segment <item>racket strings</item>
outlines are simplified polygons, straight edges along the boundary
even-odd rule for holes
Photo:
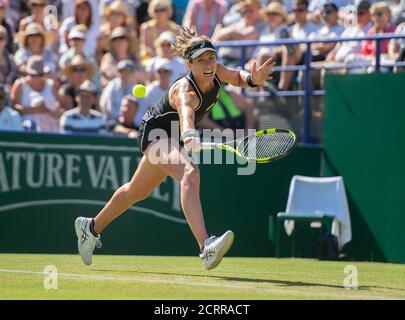
[[[238,150],[241,154],[243,156],[249,159],[269,159],[278,157],[285,154],[290,148],[294,145],[295,141],[294,137],[287,132],[277,132],[273,134],[266,134],[258,136],[252,136],[248,137],[238,146]]]

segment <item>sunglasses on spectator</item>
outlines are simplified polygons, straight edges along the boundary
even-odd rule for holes
[[[331,10],[326,10],[321,13],[325,16],[326,16],[331,14],[335,11]]]
[[[165,69],[159,69],[158,72],[160,74],[170,73],[170,71]]]
[[[75,72],[83,72],[81,73],[86,72],[86,68],[82,68],[76,67],[78,68],[72,68],[72,71]]]
[[[34,3],[33,5],[32,3],[32,7],[37,7],[37,8],[41,7],[45,7],[45,5],[43,4]]]
[[[166,8],[155,8],[154,11],[155,13],[162,12],[166,12],[169,10]]]
[[[113,40],[121,40],[126,39],[124,40],[128,39],[124,36],[120,36],[120,37],[113,38]]]
[[[278,13],[274,12],[267,12],[267,16],[275,16],[280,15]]]
[[[292,12],[297,13],[301,13],[305,12],[306,9],[302,8],[297,8],[292,10],[294,11]]]
[[[163,43],[162,42],[161,47],[166,47],[170,48],[171,46],[171,44],[169,43]]]
[[[373,16],[378,17],[382,17],[383,16],[383,12],[379,11],[381,12],[377,12],[373,13]]]

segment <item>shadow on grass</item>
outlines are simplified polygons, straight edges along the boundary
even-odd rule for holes
[[[277,286],[298,287],[316,287],[336,289],[340,289],[345,290],[343,286],[327,284],[316,283],[312,283],[297,281],[266,279],[249,278],[241,277],[233,277],[213,275],[189,274],[180,273],[160,272],[143,271],[127,270],[116,270],[96,269],[92,270],[97,271],[119,273],[145,274],[156,275],[182,276],[191,277],[209,278],[214,279],[244,283],[256,283],[260,284],[265,283],[272,284]],[[366,291],[378,289],[385,289],[401,291],[405,291],[405,289],[384,287],[378,286],[359,286],[358,290]]]

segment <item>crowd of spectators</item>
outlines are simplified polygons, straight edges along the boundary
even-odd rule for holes
[[[71,0],[0,0],[0,130],[48,132],[113,134],[136,137],[141,119],[146,110],[163,96],[172,83],[187,71],[186,62],[173,53],[171,46],[179,24],[196,29],[198,33],[211,37],[213,41],[244,40],[270,41],[290,38],[298,40],[341,37],[345,38],[386,33],[405,34],[405,0],[394,0],[388,3],[374,0],[192,0]],[[326,67],[335,65],[334,72],[367,72],[370,68],[350,68],[360,63],[372,66],[376,54],[375,41],[321,42],[312,44],[312,62]],[[208,128],[255,128],[255,121],[252,100],[245,97],[238,91],[226,87],[221,91],[219,103],[202,123]],[[246,48],[245,64],[241,66],[241,50],[222,47],[218,52],[218,60],[229,66],[250,69],[254,58],[260,63],[271,56],[280,66],[301,65],[304,60],[305,46],[299,45],[262,46]],[[405,39],[394,39],[381,42],[383,61],[405,61]],[[297,72],[278,72],[273,80],[273,87],[279,90],[293,90],[296,83]],[[140,82],[147,86],[147,97],[140,99],[132,97],[132,86]]]

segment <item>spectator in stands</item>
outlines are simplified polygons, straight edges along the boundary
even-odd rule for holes
[[[107,133],[107,126],[105,117],[99,112],[93,109],[92,108],[96,100],[96,89],[90,80],[86,80],[80,87],[77,93],[76,99],[77,107],[64,113],[63,114],[60,120],[60,131],[64,133],[82,133],[103,134]]]
[[[0,26],[0,83],[8,88],[12,85],[17,75],[17,71],[12,55],[6,50],[7,34],[7,30],[2,26]]]
[[[367,0],[361,0],[357,6],[357,20],[358,26],[362,29],[365,34],[367,34],[369,30],[373,25],[372,23],[370,10],[371,6],[371,2]]]
[[[371,6],[368,1],[361,1],[358,5],[356,12],[349,12],[346,16],[345,20],[345,24],[346,28],[341,35],[342,38],[348,38],[361,37],[366,35],[366,33],[371,26],[369,10]],[[326,61],[332,64],[346,62],[350,59],[351,55],[360,53],[362,47],[360,41],[346,41],[341,43],[337,43],[331,52],[327,56]],[[344,73],[347,71],[344,69],[340,70],[335,70]]]
[[[75,10],[76,4],[74,0],[60,0],[62,3],[62,10],[57,12],[61,12],[60,16],[62,21],[67,18],[70,17],[75,16]],[[103,15],[99,13],[99,4],[100,0],[88,0],[91,5],[92,19],[91,17],[92,23],[93,23],[98,26],[100,25],[100,21]]]
[[[148,109],[163,97],[168,89],[170,88],[171,82],[171,77],[173,70],[172,65],[168,59],[164,58],[160,58],[155,62],[154,67],[155,78],[156,80],[147,85],[147,94],[143,101],[141,102],[142,106],[140,114],[142,113],[142,115],[139,115],[139,123],[146,110]]]
[[[388,50],[390,58],[394,60],[394,61],[398,61],[402,62],[405,61],[405,38],[401,38],[403,39],[391,39],[389,43],[389,47]],[[405,35],[405,22],[402,22],[396,29],[395,33],[398,34]],[[405,67],[397,67],[396,66],[395,71],[404,71]]]
[[[96,60],[100,62],[102,58],[105,53],[110,51],[111,43],[111,35],[117,27],[121,27],[125,28],[126,32],[126,36],[130,41],[133,46],[131,50],[136,57],[139,58],[139,52],[140,48],[139,41],[136,30],[134,20],[134,15],[130,11],[126,2],[117,0],[113,2],[110,6],[104,7],[104,13],[105,21],[101,27],[101,32],[98,41],[97,56]]]
[[[134,63],[130,60],[123,60],[118,63],[117,67],[118,71],[118,76],[108,83],[108,84],[103,90],[100,99],[100,108],[102,112],[107,118],[109,120],[117,121],[120,113],[120,106],[122,98],[127,95],[132,95],[132,89],[135,83],[136,83],[135,79],[136,67]]]
[[[254,104],[252,100],[228,86],[220,89],[219,95],[219,99],[208,115],[200,122],[199,126],[203,129],[220,129],[221,131],[225,129],[231,129],[234,131],[237,129],[254,129],[256,126],[253,112],[254,108]]]
[[[260,0],[243,0],[240,5],[243,18],[236,22],[226,27],[217,29],[212,38],[213,41],[247,40],[258,40],[262,31],[265,29],[266,25],[262,19],[260,12],[261,6]],[[234,48],[220,48],[218,52],[219,56],[227,66],[240,66],[241,50],[237,50]],[[245,58],[250,58],[255,49],[252,47],[245,50]]]
[[[57,91],[53,80],[46,77],[43,56],[34,55],[29,58],[26,67],[26,76],[16,80],[11,89],[11,98],[14,108],[21,114],[23,121],[27,120],[33,124],[38,132],[53,132],[58,131],[58,123],[60,115],[64,110],[60,106]]]
[[[34,23],[37,23],[41,25],[43,29],[46,34],[48,41],[47,45],[52,51],[57,52],[57,40],[58,38],[57,29],[46,28],[45,23],[45,10],[44,10],[48,3],[48,0],[29,0],[28,5],[31,12],[31,15],[22,19],[19,25],[19,32],[24,32],[28,26]]]
[[[97,91],[100,91],[100,74],[98,73],[96,60],[91,56],[85,54],[84,49],[83,51],[86,36],[82,29],[82,25],[78,25],[73,27],[68,36],[69,44],[70,48],[62,55],[59,61],[59,66],[61,70],[65,69],[67,65],[71,64],[73,58],[77,55],[83,56],[89,64],[91,64],[95,67],[96,71],[92,79],[91,80],[96,87]]]
[[[184,17],[183,24],[185,26],[196,30],[199,35],[205,35],[211,37],[218,25],[221,26],[223,18],[226,12],[227,8],[226,2],[223,0],[196,0],[194,1],[190,1],[188,6]]]
[[[21,46],[17,51],[15,55],[14,60],[19,72],[24,75],[26,64],[29,58],[34,55],[38,55],[42,56],[46,69],[46,73],[55,74],[57,70],[56,58],[54,54],[47,46],[49,40],[42,26],[38,23],[35,22],[28,25],[24,31],[20,33],[19,43]]]
[[[151,0],[149,4],[148,11],[149,15],[152,19],[143,23],[140,27],[141,58],[143,62],[148,60],[156,55],[156,49],[154,45],[160,34],[166,31],[170,31],[176,34],[178,25],[170,20],[173,14],[172,4],[171,0]]]
[[[92,80],[96,72],[96,66],[92,63],[87,60],[83,55],[76,55],[63,71],[67,81],[59,90],[59,94],[61,98],[61,105],[67,110],[77,107],[76,96],[80,86],[87,80]]]
[[[124,60],[128,60],[137,61],[136,56],[133,50],[134,48],[134,43],[132,43],[132,38],[128,36],[126,29],[123,27],[116,27],[113,31],[110,37],[110,50],[103,56],[100,67],[101,77],[101,86],[104,87],[113,79],[117,77],[118,72],[117,69],[117,65],[120,61]],[[139,62],[138,61],[137,66],[139,69],[141,66]]]
[[[395,1],[396,4],[394,6],[391,1],[390,6],[390,8],[392,12],[392,22],[397,25],[402,24],[400,23],[405,22],[405,0],[395,0]]]
[[[171,83],[172,83],[179,78],[184,75],[187,71],[187,67],[185,61],[180,57],[174,54],[171,45],[175,40],[175,36],[171,31],[167,31],[162,33],[156,41],[156,50],[157,56],[153,58],[148,61],[145,68],[147,72],[151,73],[151,80],[155,79],[154,65],[163,58],[168,59],[170,62],[172,71],[171,78]]]
[[[317,31],[311,34],[310,34],[309,38],[313,39],[322,38],[331,38],[340,37],[344,30],[344,26],[338,23],[338,10],[337,6],[333,3],[327,3],[323,5],[321,15],[323,21],[325,25]],[[312,48],[312,61],[324,61],[331,50],[335,47],[336,43],[334,42],[325,42],[321,43],[313,43]]]
[[[91,4],[89,0],[75,0],[74,3],[75,3],[73,15],[66,18],[59,29],[59,36],[60,40],[59,49],[59,53],[62,54],[69,49],[69,38],[68,40],[69,33],[72,29],[74,27],[78,25],[82,25],[86,27],[87,31],[81,30],[85,32],[85,41],[83,50],[86,55],[94,56],[96,52],[97,42],[98,37],[100,32],[99,29],[99,25],[93,21],[92,8]]]
[[[223,26],[228,26],[242,19],[242,7],[241,9],[242,0],[229,0],[228,3],[228,8],[226,14],[224,15],[223,22]]]
[[[18,112],[7,106],[7,95],[4,86],[0,86],[0,131],[4,130],[7,131],[22,131],[23,129],[22,125],[21,118]]]
[[[6,45],[6,50],[11,54],[15,53],[15,48],[13,40],[14,38],[14,26],[12,22],[7,18],[7,12],[9,5],[9,0],[0,0],[0,26],[4,27],[7,32]]]
[[[29,10],[27,1],[25,0],[8,0],[8,4],[6,14],[7,19],[10,21],[13,30],[17,30],[19,25],[19,21],[25,17],[29,14]]]
[[[127,136],[131,138],[135,138],[139,136],[139,126],[134,124],[134,120],[138,112],[139,108],[139,103],[134,96],[127,95],[122,99],[120,107],[120,114],[118,119],[118,123],[113,130],[114,134]]]
[[[391,23],[391,11],[389,5],[385,2],[379,2],[372,5],[370,10],[374,26],[368,30],[368,35],[375,35],[381,33],[393,33],[397,27]],[[361,52],[362,56],[375,57],[376,53],[375,40],[366,40],[362,48]],[[388,54],[388,40],[382,40],[381,43],[381,53]]]
[[[262,33],[259,39],[261,41],[274,41],[289,38],[288,28],[287,24],[288,14],[284,7],[279,2],[270,2],[268,6],[262,10],[263,19],[267,21],[267,26]],[[288,46],[283,45],[279,46],[257,46],[252,56],[253,60],[250,60],[247,66],[247,69],[251,70],[254,59],[260,65],[269,58],[271,57],[279,64],[285,66],[294,64],[294,47],[289,45]],[[293,74],[290,72],[281,71],[279,76],[278,87],[279,90],[288,90],[290,85],[291,78]]]
[[[294,23],[289,29],[290,38],[298,40],[303,40],[307,39],[310,34],[317,31],[319,28],[318,26],[312,23],[307,20],[308,8],[308,0],[294,0],[292,12],[293,12],[293,19]],[[294,54],[295,56],[295,64],[300,65],[304,63],[303,55],[306,49],[306,45],[302,44],[297,46]]]
[[[359,0],[354,1],[352,0],[332,0],[334,1],[326,0],[311,0],[309,6],[309,11],[308,18],[312,23],[320,25],[321,24],[323,19],[322,16],[323,7],[328,3],[332,3],[336,6],[337,10],[339,10],[346,7],[347,6],[353,5],[359,1]],[[370,1],[374,1],[376,0],[372,0]]]

